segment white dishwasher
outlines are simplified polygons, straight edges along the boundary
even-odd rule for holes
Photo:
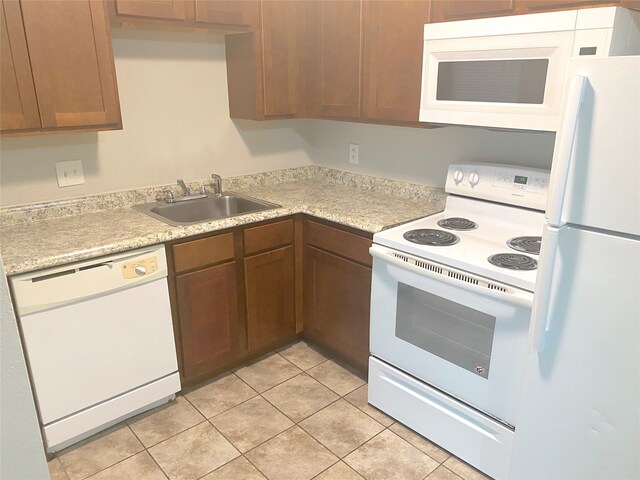
[[[167,283],[167,266],[164,246],[155,246],[142,249],[15,276],[10,279],[37,405],[48,452],[57,451],[120,420],[172,399],[180,387]]]

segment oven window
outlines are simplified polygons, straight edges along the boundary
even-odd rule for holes
[[[529,104],[543,104],[549,59],[523,59],[519,60],[456,61],[439,62],[436,100]]]
[[[398,283],[398,288],[395,336],[443,359],[482,377],[488,378],[491,354],[496,318],[492,316],[402,283]]]

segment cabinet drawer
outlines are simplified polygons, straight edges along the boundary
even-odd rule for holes
[[[294,237],[294,231],[293,220],[288,220],[246,229],[244,232],[244,254],[247,255],[263,250],[275,248],[293,243]]]
[[[234,257],[233,233],[228,233],[198,240],[186,242],[172,247],[174,259],[175,272],[178,273],[187,270],[235,258]]]
[[[306,225],[307,243],[328,251],[348,258],[371,267],[372,261],[369,251],[369,247],[373,244],[371,239],[307,220]]]

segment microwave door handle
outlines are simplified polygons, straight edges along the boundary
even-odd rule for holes
[[[540,255],[531,316],[532,334],[532,346],[535,351],[540,352],[545,351],[545,337],[551,326],[551,320],[553,313],[554,281],[554,277],[558,247],[560,230],[551,226],[547,226],[545,230]]]
[[[563,120],[555,144],[552,165],[552,172],[546,209],[546,216],[549,224],[555,226],[562,226],[562,211],[569,170],[572,162],[574,145],[581,104],[587,80],[586,76],[574,76],[571,80],[568,92],[567,102],[565,106]]]

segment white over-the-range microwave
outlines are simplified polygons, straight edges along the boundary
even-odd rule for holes
[[[424,37],[422,90],[419,121],[423,122],[546,131],[556,131],[559,125],[566,68],[569,58],[588,55],[597,56],[640,55],[640,12],[618,7],[603,7],[525,15],[430,24],[425,25]]]

